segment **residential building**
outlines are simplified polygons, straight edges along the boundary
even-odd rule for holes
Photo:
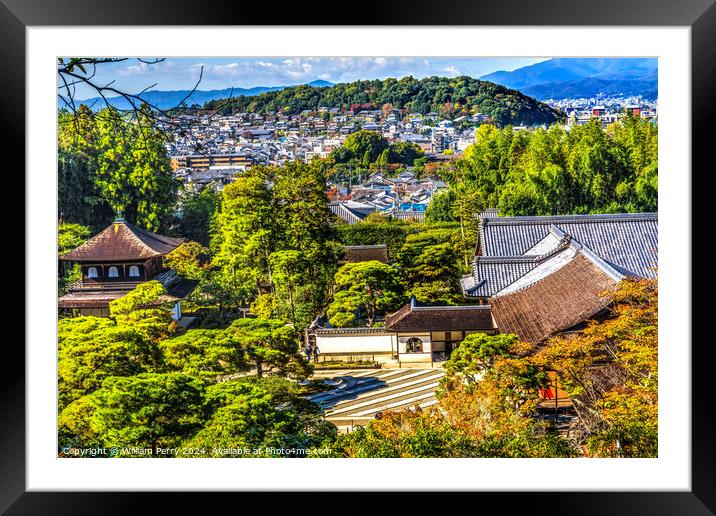
[[[255,160],[250,156],[243,154],[208,154],[206,155],[193,155],[173,156],[171,159],[171,165],[173,170],[177,170],[181,168],[187,168],[203,170],[207,170],[213,166],[220,166],[240,168],[244,168],[252,166]]]

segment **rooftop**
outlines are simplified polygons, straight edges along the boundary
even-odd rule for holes
[[[658,240],[658,213],[628,213],[626,214],[569,215],[529,217],[486,217],[481,219],[479,226],[479,253],[483,256],[520,256],[534,253],[530,251],[556,228],[563,233],[571,236],[592,250],[600,257],[622,272],[643,277],[652,278],[656,276]]]
[[[357,328],[319,328],[314,331],[318,335],[334,335],[357,334],[388,334],[393,333],[382,327],[359,327]]]
[[[529,342],[538,343],[557,333],[568,329],[592,317],[607,307],[611,301],[611,295],[619,280],[607,270],[588,252],[580,249],[572,260],[552,273],[521,289],[504,295],[492,297],[490,301],[494,317],[500,333],[512,333]]]
[[[108,227],[75,249],[60,255],[59,260],[86,262],[113,262],[139,260],[144,260],[165,255],[180,245],[185,240],[181,238],[176,238],[159,235],[129,223],[119,217]]]
[[[109,306],[110,302],[127,294],[132,289],[122,288],[104,288],[100,289],[81,289],[73,290],[58,299],[58,308],[105,308]],[[175,302],[182,299],[192,292],[198,283],[198,281],[183,278],[173,275],[165,273],[168,277],[168,281],[162,281],[166,289],[166,294],[160,298],[160,302],[165,303]]]
[[[333,202],[329,203],[329,208],[332,213],[345,220],[349,224],[354,224],[361,221],[369,214],[376,211],[376,207],[352,201],[341,201],[339,202]]]
[[[394,313],[386,315],[386,330],[399,332],[424,331],[490,330],[494,328],[490,305],[438,306],[421,306],[413,296],[410,302]]]
[[[388,250],[386,244],[379,244],[377,245],[366,245],[344,246],[343,260],[350,262],[358,262],[376,260],[384,263],[388,263]]]

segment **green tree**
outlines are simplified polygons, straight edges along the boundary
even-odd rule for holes
[[[66,406],[60,404],[60,409],[58,419],[58,443],[60,449],[70,446],[81,448],[91,448],[104,446],[99,435],[92,429],[91,424],[92,417],[97,408],[91,396],[87,395],[73,401]]]
[[[60,223],[58,226],[58,253],[62,254],[71,250],[79,246],[91,237],[91,230],[89,227],[78,224],[74,224]]]
[[[200,286],[201,291],[234,299],[245,306],[267,291],[274,293],[279,315],[285,306],[282,317],[301,326],[307,324],[319,313],[323,305],[327,288],[335,269],[339,247],[335,244],[332,225],[336,217],[329,211],[326,195],[326,177],[329,167],[318,159],[310,163],[292,162],[279,167],[254,167],[223,190],[221,212],[217,214],[212,240],[212,272],[205,285]]]
[[[450,359],[445,365],[446,371],[450,374],[458,374],[471,381],[478,381],[490,369],[494,368],[497,359],[510,356],[510,350],[518,341],[518,336],[510,334],[501,334],[492,336],[481,333],[474,333],[467,336],[456,350],[451,354]]]
[[[425,217],[425,222],[451,222],[456,220],[453,209],[456,195],[454,190],[447,190],[449,191],[436,194],[432,199],[426,210]]]
[[[366,222],[365,220],[356,224],[338,226],[336,229],[340,242],[345,245],[374,245],[383,244],[387,245],[389,258],[394,258],[401,248],[410,230],[410,223],[402,221],[386,220],[383,216],[380,221],[370,222],[374,220],[373,218]]]
[[[289,254],[275,255],[276,260],[280,257],[277,271],[271,271],[270,279],[278,300],[283,304],[293,306],[290,321],[295,323],[297,327],[305,327],[322,311],[330,282],[335,272],[341,247],[335,243],[333,225],[336,219],[328,206],[326,194],[326,177],[330,168],[323,161],[315,159],[308,163],[294,162],[275,168],[266,169],[267,179],[275,183],[272,190],[275,218],[279,223],[274,240],[277,244],[275,251],[282,251]],[[288,289],[288,283],[295,285],[292,289]]]
[[[77,116],[66,113],[60,115],[58,131],[60,215],[65,221],[100,227],[106,226],[115,214],[122,214],[129,221],[153,231],[160,231],[169,227],[175,203],[179,181],[174,177],[166,151],[166,135],[156,128],[145,107],[137,112],[137,118],[130,122],[117,110],[109,107],[96,114],[82,112]]]
[[[209,245],[210,237],[210,228],[213,217],[217,208],[218,201],[217,196],[211,188],[203,188],[198,192],[184,193],[179,200],[179,214],[177,218],[178,232],[180,234],[189,240],[194,241],[206,246]]]
[[[101,197],[106,200],[115,213],[123,214],[128,220],[153,231],[159,231],[169,226],[173,211],[179,184],[172,171],[166,151],[165,142],[166,135],[155,127],[153,122],[146,112],[140,110],[135,124],[128,125],[121,119],[122,115],[114,110],[108,109],[105,116],[96,117],[99,136],[98,141],[101,150],[97,170],[94,181]]]
[[[389,161],[392,163],[399,163],[407,165],[413,165],[416,161],[424,156],[422,149],[412,142],[408,142],[398,141],[390,146],[390,156]]]
[[[411,246],[407,241],[400,259],[402,264],[401,273],[409,295],[414,295],[420,302],[439,304],[455,304],[461,297],[457,282],[458,258],[452,243],[449,242],[426,246],[417,250],[418,254],[411,259],[406,259],[411,253],[405,248]]]
[[[361,130],[349,135],[345,140],[342,147],[344,150],[333,153],[332,157],[337,163],[346,162],[351,159],[364,160],[363,166],[367,168],[368,164],[375,162],[383,151],[388,150],[389,145],[387,140],[379,133],[375,131]]]
[[[236,458],[275,457],[268,448],[297,449],[307,453],[310,448],[331,443],[336,435],[335,426],[322,419],[320,406],[301,398],[295,383],[277,378],[264,378],[218,383],[207,388],[206,406],[211,415],[202,429],[185,443],[186,447],[206,450],[206,456],[227,457],[222,449],[239,449],[243,452],[232,456]]]
[[[427,77],[419,80],[409,76],[400,79],[370,80],[339,84],[328,88],[314,87],[303,85],[250,97],[240,97],[211,101],[205,105],[205,109],[217,109],[224,114],[247,112],[266,113],[280,111],[291,114],[298,114],[305,110],[316,111],[319,106],[357,111],[361,109],[378,109],[388,103],[395,109],[406,109],[412,112],[421,113],[440,111],[446,116],[478,112],[488,115],[497,125],[526,125],[549,124],[564,118],[564,114],[517,91],[492,83],[465,76],[455,77]],[[425,125],[432,124],[431,120],[426,120]]]
[[[423,156],[422,157],[416,158],[413,162],[414,170],[417,177],[421,178],[425,175],[425,171],[426,165],[429,160],[427,157]]]
[[[212,379],[222,375],[233,374],[249,370],[244,351],[232,336],[224,330],[212,329],[192,329],[183,334],[173,338],[161,341],[158,346],[162,353],[164,364],[170,371],[182,372],[191,376]]]
[[[383,314],[399,307],[404,298],[397,271],[390,266],[375,260],[361,262],[347,263],[338,270],[335,277],[335,292],[333,300],[328,309],[329,321],[336,326],[343,326],[353,324],[357,319],[356,314],[360,311],[365,317],[369,328],[373,325],[376,315]]]
[[[165,299],[166,291],[163,285],[157,281],[149,281],[140,284],[123,296],[109,303],[110,316],[116,320],[118,325],[127,324],[142,332],[153,341],[157,341],[167,336],[172,322],[169,302]]]
[[[159,366],[160,360],[159,349],[142,332],[131,326],[117,325],[109,318],[83,317],[60,319],[58,323],[58,404],[61,410],[71,402],[99,388],[103,380],[110,376],[131,376],[139,373],[153,371]]]
[[[130,377],[110,377],[103,382],[102,387],[91,395],[92,401],[96,406],[91,418],[90,426],[106,447],[132,447],[151,448],[153,456],[157,456],[158,449],[175,447],[201,427],[204,418],[203,407],[205,386],[201,381],[181,373],[143,373]]]
[[[461,274],[468,271],[461,262],[462,254],[471,255],[474,251],[474,245],[461,237],[457,223],[426,223],[415,225],[415,231],[407,236],[403,245],[395,258],[403,284],[408,295],[414,296],[421,302],[431,304],[456,304],[461,301],[462,295],[458,280]]]
[[[554,214],[653,211],[657,209],[658,166],[657,125],[645,120],[627,117],[604,130],[598,120],[566,130],[563,126],[555,125],[548,128],[514,132],[511,127],[500,129],[486,123],[477,129],[475,143],[465,151],[463,159],[457,161],[454,169],[442,171],[456,198],[453,204],[456,216],[463,222],[469,217],[489,207],[497,207],[502,215],[550,215]]]
[[[382,173],[386,170],[389,162],[389,153],[387,149],[380,153],[375,163],[377,170]]]
[[[271,254],[270,260],[273,281],[277,299],[283,299],[287,300],[287,307],[285,319],[290,322],[296,328],[298,329],[296,307],[297,303],[296,296],[304,272],[308,266],[305,262],[301,253],[297,251],[278,251]]]
[[[58,116],[58,215],[60,220],[88,226],[95,230],[103,228],[112,221],[115,214],[107,202],[100,197],[95,181],[100,151],[95,116],[87,106],[82,105],[74,116],[65,112],[60,112]]]
[[[250,299],[259,294],[259,286],[262,280],[268,277],[268,261],[275,244],[275,214],[272,208],[271,193],[263,178],[254,174],[248,174],[238,178],[223,189],[221,210],[216,219],[216,229],[212,235],[211,248],[213,254],[212,263],[214,270],[208,285],[231,295],[219,294],[223,297],[222,304],[227,304],[229,309],[247,304]]]
[[[58,226],[58,253],[62,254],[77,247],[86,241],[91,235],[91,231],[88,227],[77,224],[66,224],[60,223]],[[59,268],[60,277],[58,283],[58,290],[61,296],[64,294],[68,285],[81,280],[81,266],[76,263],[72,265],[65,262],[61,262]]]
[[[205,279],[208,273],[209,267],[208,261],[209,253],[208,249],[197,242],[191,241],[185,241],[166,255],[163,261],[163,265],[167,268],[176,271],[178,275],[188,279],[199,280]]]
[[[266,373],[288,375],[304,378],[310,373],[310,368],[299,354],[298,340],[294,329],[279,320],[249,318],[245,319],[237,319],[224,331],[227,338],[241,348],[248,362],[255,368],[256,376],[260,378]]]

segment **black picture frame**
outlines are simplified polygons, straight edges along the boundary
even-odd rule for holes
[[[25,101],[25,31],[28,26],[105,25],[340,25],[357,21],[373,25],[645,26],[691,26],[692,116],[692,148],[693,166],[692,181],[714,170],[707,158],[713,145],[716,87],[716,0],[543,0],[492,0],[488,1],[446,0],[432,3],[402,0],[389,2],[365,1],[355,5],[356,15],[340,14],[335,3],[309,6],[303,3],[275,5],[223,0],[192,2],[185,0],[125,0],[121,2],[99,2],[95,0],[0,0],[0,52],[4,87],[0,96],[4,148],[13,150],[19,160],[16,170],[24,169]],[[713,367],[708,357],[712,339],[697,333],[694,325],[692,335],[684,334],[685,351],[691,343],[692,365],[692,392],[692,489],[688,492],[566,492],[479,493],[481,507],[501,506],[510,512],[537,514],[716,514],[716,476],[714,406],[709,383]],[[12,514],[131,514],[144,512],[157,500],[163,513],[188,511],[196,495],[191,493],[131,493],[25,492],[25,354],[13,338],[5,337],[0,399],[2,422],[0,434],[0,510]],[[271,506],[290,506],[290,513],[318,510],[309,503],[295,504],[295,494],[271,493]],[[341,495],[343,513],[372,510],[364,494],[346,493]],[[707,278],[716,279],[704,253],[693,253],[692,270]],[[426,497],[400,496],[394,498],[406,513],[416,502],[423,506]],[[708,189],[692,188],[692,206],[708,206]],[[701,316],[710,303],[699,304],[692,293],[692,322],[707,320]],[[211,493],[212,504],[247,494]],[[705,219],[692,213],[693,224]],[[25,184],[26,195],[32,195],[32,185]],[[26,325],[31,321],[32,312],[26,312]],[[323,495],[311,499],[321,504]]]

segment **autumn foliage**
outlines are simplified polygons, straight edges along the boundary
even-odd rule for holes
[[[553,338],[534,357],[535,363],[555,370],[561,383],[569,393],[579,420],[588,454],[597,456],[656,457],[658,450],[658,286],[656,280],[624,280],[615,294],[611,317],[601,322],[593,322],[580,334]]]
[[[658,290],[656,280],[623,280],[615,294],[609,316],[589,322],[583,332],[558,336],[539,346],[523,343],[514,335],[491,336],[477,333],[469,335],[453,353],[445,368],[448,373],[439,392],[439,403],[425,409],[418,408],[385,414],[365,427],[337,439],[336,452],[338,456],[359,457],[656,457],[658,450],[657,356],[658,352]],[[541,407],[543,389],[551,385],[555,376],[572,401],[575,416],[568,428],[557,429]]]

